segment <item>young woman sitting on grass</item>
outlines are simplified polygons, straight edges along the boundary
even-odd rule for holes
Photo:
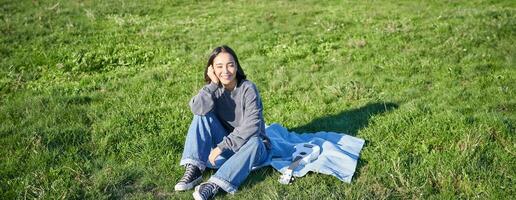
[[[191,189],[202,181],[202,173],[207,167],[219,170],[206,182],[196,187],[193,195],[195,199],[210,199],[221,189],[229,193],[234,193],[242,182],[246,179],[252,168],[264,164],[267,160],[270,148],[269,140],[265,134],[265,125],[262,112],[263,112],[262,102],[255,84],[246,79],[246,75],[240,65],[236,53],[229,47],[225,45],[214,49],[210,56],[204,72],[204,77],[206,84],[191,100],[189,104],[194,115],[193,119],[186,137],[185,146],[180,164],[186,167],[184,175],[175,186],[175,191],[183,191]]]

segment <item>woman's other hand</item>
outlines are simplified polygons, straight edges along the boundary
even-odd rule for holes
[[[209,157],[209,162],[213,165],[211,166],[215,166],[215,159],[220,155],[222,151],[217,147],[211,151]]]
[[[208,68],[207,73],[208,77],[210,78],[212,83],[218,84],[219,82],[219,80],[216,75],[214,71],[214,69],[212,65],[211,64]]]

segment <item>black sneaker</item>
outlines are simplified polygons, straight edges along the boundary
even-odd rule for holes
[[[175,186],[175,191],[183,191],[191,189],[202,181],[202,173],[200,169],[196,166],[195,165],[187,164],[186,167],[185,172],[183,176],[180,180]]]
[[[193,194],[194,199],[197,200],[206,200],[210,199],[214,197],[218,191],[220,187],[214,183],[208,182],[195,187],[195,191]]]

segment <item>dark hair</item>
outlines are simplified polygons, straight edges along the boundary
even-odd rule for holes
[[[237,66],[237,75],[236,73],[237,84],[241,83],[242,80],[246,80],[246,76],[238,60],[236,53],[230,47],[226,45],[221,45],[223,46],[216,47],[211,53],[204,71],[204,79],[207,84],[211,82],[211,80],[207,74],[208,67],[213,64],[213,61],[215,57],[219,54],[223,52],[228,53],[232,56]]]

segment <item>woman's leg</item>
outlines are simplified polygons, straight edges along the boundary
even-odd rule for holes
[[[202,181],[202,172],[205,168],[211,148],[216,146],[228,132],[223,128],[215,114],[211,113],[211,112],[203,116],[195,115],[190,126],[186,139],[182,158],[180,162],[181,165],[186,165],[184,175],[175,186],[175,191],[183,191],[191,189]]]
[[[251,172],[253,166],[257,166],[268,159],[268,152],[261,138],[259,137],[252,137],[236,152],[228,159],[226,161],[208,181],[216,184],[224,190],[229,193],[234,193]]]
[[[196,166],[202,171],[206,168],[206,164],[210,153],[212,149],[220,142],[221,142],[224,136],[227,135],[227,131],[222,125],[214,113],[210,112],[203,116],[198,115],[194,115],[194,117],[191,124],[186,138],[185,145],[180,164],[181,165],[191,164]]]

